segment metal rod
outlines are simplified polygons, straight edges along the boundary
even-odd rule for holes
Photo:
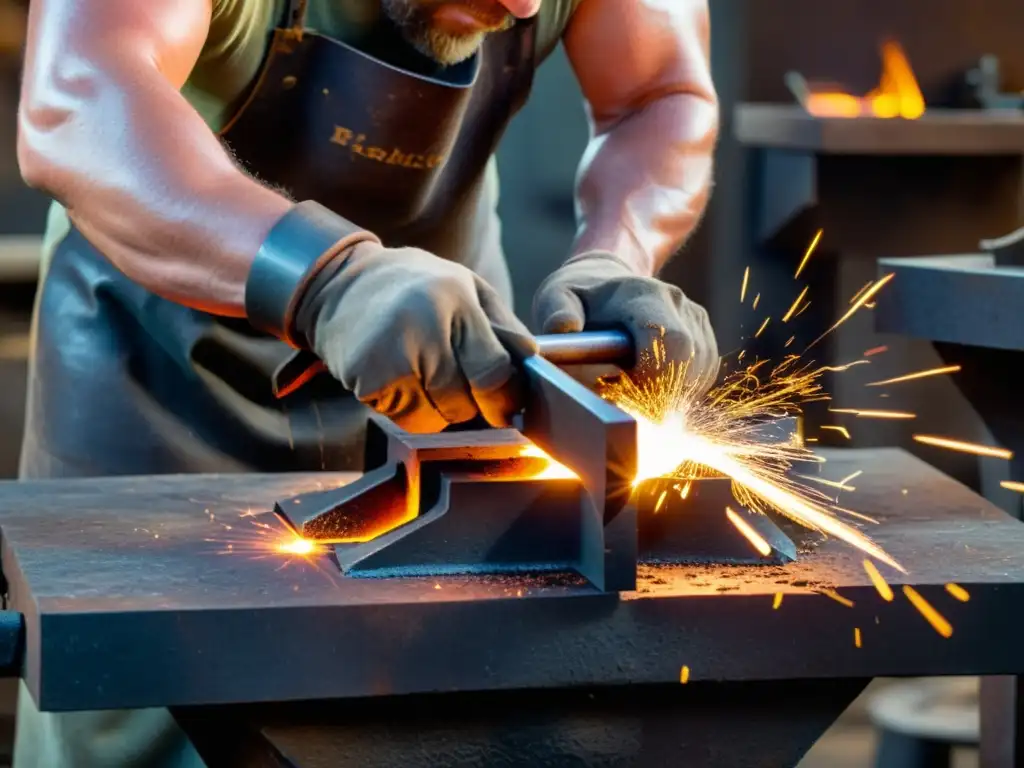
[[[575,333],[541,335],[536,337],[540,354],[545,359],[557,365],[616,364],[630,368],[635,358],[634,344],[628,333],[618,330],[605,331],[587,331]]]

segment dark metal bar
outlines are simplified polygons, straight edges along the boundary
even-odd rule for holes
[[[529,390],[522,428],[523,434],[578,475],[586,492],[582,499],[580,531],[581,573],[599,589],[607,591],[632,591],[636,585],[637,539],[636,509],[632,501],[632,483],[637,473],[637,425],[632,417],[588,389],[552,363],[535,355],[523,361]]]
[[[575,333],[542,335],[536,337],[540,356],[556,365],[614,364],[629,368],[635,359],[634,343],[628,333],[618,330],[604,330],[602,331],[587,331]]]
[[[542,335],[536,337],[542,357],[557,365],[613,364],[626,368],[632,367],[635,361],[634,343],[627,332],[619,330],[604,330],[573,333]],[[298,351],[286,360],[274,373],[272,379],[273,389],[276,396],[283,397],[293,392],[325,369],[323,364],[316,355],[306,351]]]

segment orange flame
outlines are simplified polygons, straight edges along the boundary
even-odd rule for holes
[[[841,92],[829,91],[811,92],[805,97],[804,106],[808,112],[817,117],[838,117],[842,118],[865,117],[916,119],[925,113],[925,102],[910,64],[901,46],[896,41],[888,41],[881,46],[882,70],[879,85],[867,94],[860,97]]]

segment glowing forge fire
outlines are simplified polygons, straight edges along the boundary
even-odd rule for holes
[[[638,421],[638,472],[635,484],[657,477],[694,478],[710,471],[731,478],[737,501],[753,511],[773,510],[810,529],[834,536],[893,568],[905,572],[901,566],[874,542],[836,517],[832,510],[839,510],[824,493],[799,483],[788,471],[796,463],[822,461],[797,441],[767,443],[757,433],[759,423],[754,418],[778,418],[795,412],[802,403],[823,399],[819,379],[823,370],[799,365],[797,356],[790,356],[761,378],[762,361],[733,374],[703,397],[696,396],[699,389],[687,381],[685,364],[670,363],[658,368],[657,375],[645,377],[639,384],[627,375],[603,383],[602,395],[633,416]]]
[[[910,64],[900,45],[894,41],[887,41],[881,46],[882,72],[878,87],[861,97],[835,90],[816,90],[808,83],[807,92],[800,97],[804,108],[811,114],[818,117],[848,118],[863,117],[917,119],[925,113],[925,102]]]

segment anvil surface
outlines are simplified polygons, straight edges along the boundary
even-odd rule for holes
[[[459,577],[379,580],[343,577],[331,561],[307,562],[266,551],[277,532],[255,526],[247,513],[265,510],[275,499],[352,479],[341,474],[176,476],[0,484],[1,565],[9,586],[8,607],[26,614],[26,666],[23,674],[41,709],[58,710],[243,703],[439,692],[678,682],[681,665],[689,666],[691,681],[741,681],[905,675],[1009,674],[1021,672],[1017,627],[1024,598],[1024,525],[919,460],[897,449],[823,451],[822,477],[834,480],[864,470],[840,504],[877,518],[880,525],[860,524],[910,572],[906,577],[882,567],[897,596],[886,603],[871,584],[860,553],[833,539],[805,538],[800,561],[784,566],[641,566],[637,592],[602,594],[573,577]],[[912,584],[955,626],[951,639],[940,637],[902,595],[899,584]],[[971,592],[968,603],[957,602],[943,586],[954,581]],[[819,592],[834,589],[854,606]]]

